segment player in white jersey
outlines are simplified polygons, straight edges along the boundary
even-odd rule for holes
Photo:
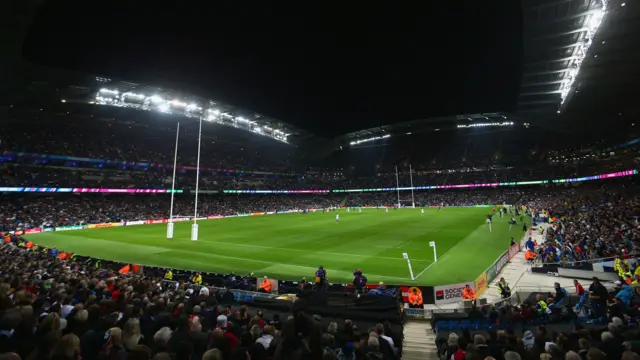
[[[360,214],[362,212],[362,208],[360,206],[359,210]]]
[[[385,209],[386,213],[390,212],[389,211],[389,209],[387,206]]]
[[[349,208],[348,206],[347,211],[350,212],[350,207]]]
[[[340,222],[339,221],[339,214],[336,214],[336,223]]]
[[[424,209],[421,209],[421,216],[425,215],[424,214]]]

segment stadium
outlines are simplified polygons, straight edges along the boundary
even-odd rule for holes
[[[348,108],[331,107],[331,95],[306,93],[309,104],[282,89],[292,84],[276,81],[278,68],[269,69],[273,82],[263,89],[257,75],[247,83],[240,70],[237,81],[256,89],[211,88],[166,79],[186,71],[160,72],[161,63],[126,73],[104,71],[96,60],[92,72],[68,60],[44,60],[39,41],[77,58],[45,31],[52,5],[23,5],[24,16],[35,19],[33,24],[18,26],[20,16],[8,25],[25,30],[16,36],[16,56],[6,58],[7,77],[2,87],[0,149],[2,211],[0,218],[0,359],[364,359],[508,359],[541,358],[636,359],[639,353],[640,293],[638,169],[640,142],[635,86],[638,78],[638,50],[631,39],[637,32],[640,7],[632,1],[525,0],[513,11],[521,21],[517,45],[474,54],[476,60],[494,62],[486,68],[469,67],[456,76],[453,60],[434,60],[432,67],[453,62],[441,79],[430,70],[412,75],[430,80],[434,98],[415,100],[390,79],[385,85],[387,101],[356,94],[383,91],[353,74],[353,83],[337,66],[330,80],[336,103],[349,102]],[[292,66],[281,71],[312,77],[318,89],[322,76]],[[437,86],[455,80],[472,95]],[[350,94],[347,102],[335,82],[342,78]],[[249,99],[252,90],[265,99]],[[207,77],[204,66],[196,77]]]

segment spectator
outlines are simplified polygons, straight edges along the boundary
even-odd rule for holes
[[[76,335],[72,334],[68,334],[63,336],[55,347],[51,359],[54,360],[79,360],[81,352],[80,351],[80,339]]]

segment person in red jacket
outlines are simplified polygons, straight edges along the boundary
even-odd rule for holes
[[[238,346],[239,342],[238,338],[231,332],[226,329],[228,324],[226,315],[219,315],[216,320],[217,324],[216,331],[223,331],[223,336],[227,341],[229,345],[229,349],[232,350],[237,346]],[[211,340],[213,340],[213,333]]]
[[[575,286],[576,294],[580,296],[584,295],[585,291],[583,287],[576,278],[573,281]]]

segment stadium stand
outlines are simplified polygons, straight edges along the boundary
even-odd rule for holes
[[[252,275],[216,274],[122,263],[77,255],[30,243],[29,232],[91,224],[167,221],[171,199],[165,194],[48,193],[47,188],[96,188],[165,190],[171,187],[174,129],[153,127],[143,122],[73,117],[64,122],[52,122],[33,111],[11,112],[0,140],[2,201],[0,228],[6,240],[0,251],[0,357],[36,359],[151,359],[244,359],[248,353],[252,359],[388,359],[470,358],[474,359],[587,358],[634,359],[638,350],[639,297],[636,253],[639,237],[637,182],[634,176],[588,182],[578,181],[554,183],[555,179],[569,179],[635,169],[636,143],[612,150],[602,147],[562,152],[550,150],[543,156],[534,156],[518,135],[503,143],[493,138],[458,147],[436,143],[409,154],[410,145],[374,155],[367,149],[356,149],[348,156],[332,155],[330,164],[308,164],[296,157],[292,146],[209,123],[216,135],[203,140],[198,215],[202,217],[347,207],[390,207],[398,204],[397,187],[547,181],[543,184],[526,184],[476,189],[421,189],[412,194],[417,207],[511,204],[527,220],[519,222],[531,232],[543,228],[533,249],[537,256],[527,276],[544,276],[560,268],[574,270],[598,267],[611,276],[632,274],[629,284],[603,282],[606,295],[598,284],[584,287],[603,294],[600,299],[576,296],[568,287],[526,289],[518,276],[510,285],[511,296],[503,296],[496,282],[508,261],[497,261],[486,293],[479,296],[477,307],[461,301],[444,307],[436,304],[435,286],[421,286],[424,303],[410,309],[403,284],[389,284],[355,295],[353,285],[327,284],[326,293],[306,282],[279,278],[271,295],[259,291],[259,280]],[[174,214],[193,214],[197,128],[193,123],[184,125],[179,153]],[[322,193],[245,194],[236,190],[327,191]],[[412,157],[413,173],[401,165],[397,177],[393,167],[401,156]],[[629,262],[629,269],[615,267],[615,257]],[[505,254],[522,257],[518,238],[515,252]],[[402,191],[405,206],[410,192]],[[351,165],[375,170],[362,172]],[[437,162],[424,154],[437,154]],[[530,246],[525,235],[521,246]]]

